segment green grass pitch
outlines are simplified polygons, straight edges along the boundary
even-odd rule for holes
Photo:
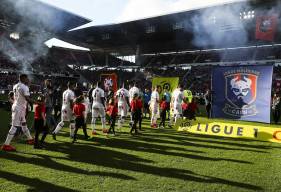
[[[184,133],[180,133],[172,129],[166,129],[152,130],[149,126],[149,122],[145,120],[144,125],[145,130],[141,136],[129,136],[127,127],[123,128],[124,133],[114,137],[107,137],[101,134],[92,138],[88,141],[82,140],[82,131],[78,131],[81,139],[75,144],[70,143],[69,129],[65,128],[57,137],[58,141],[52,141],[51,135],[47,137],[48,146],[47,150],[36,150],[25,144],[23,139],[14,140],[13,144],[17,147],[17,152],[11,153],[0,151],[0,191],[7,192],[36,191],[64,192],[85,191],[141,192],[194,191],[235,191],[281,191],[281,144],[248,140],[195,135]],[[3,142],[8,131],[9,116],[8,112],[0,111],[0,141]]]

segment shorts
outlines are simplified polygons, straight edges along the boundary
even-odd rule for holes
[[[167,111],[170,111],[170,102],[167,102]]]
[[[118,115],[120,115],[122,117],[127,117],[128,111],[128,109],[126,105],[118,105]]]
[[[149,104],[148,103],[144,103],[144,110],[148,112],[149,110]]]
[[[74,115],[71,109],[72,108],[66,107],[62,107],[62,112],[61,110],[62,117],[61,115],[62,121],[67,122],[75,121],[74,120]]]
[[[14,105],[12,107],[12,126],[16,127],[20,127],[26,124],[26,108],[22,107],[18,107]]]
[[[99,117],[104,118],[105,116],[105,109],[103,108],[92,108],[92,117],[94,118],[98,118]]]
[[[181,105],[175,105],[174,108],[174,113],[173,111],[174,115],[182,115],[183,113],[183,111]]]
[[[43,132],[48,132],[48,127],[46,126],[44,126],[44,120],[42,119],[35,119],[34,122],[34,127],[35,131],[40,132],[40,133]]]
[[[82,117],[77,117],[75,120],[75,126],[76,128],[80,128],[85,126],[85,119]]]
[[[159,110],[157,103],[151,103],[150,107],[152,115],[153,114],[158,114],[159,113],[158,108]]]

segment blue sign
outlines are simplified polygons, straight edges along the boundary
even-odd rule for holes
[[[212,92],[213,98],[212,113],[212,117],[217,118],[233,119],[245,121],[252,121],[259,122],[270,123],[270,109],[272,80],[273,70],[273,66],[267,65],[261,66],[241,66],[221,67],[217,67],[213,68],[212,79]]]

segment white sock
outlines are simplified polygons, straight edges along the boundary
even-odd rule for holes
[[[92,130],[94,133],[96,126],[95,128],[96,118],[94,116],[92,119]]]
[[[22,130],[23,132],[26,136],[28,140],[29,140],[33,139],[28,128],[26,127],[28,126],[22,126]]]
[[[102,119],[101,117],[102,129],[105,129],[105,126],[106,120],[104,116]]]
[[[57,126],[53,133],[56,134],[63,128],[64,124],[64,123],[62,120]]]
[[[17,128],[12,126],[8,133],[6,140],[4,144],[5,145],[10,145],[11,142],[17,130]]]
[[[177,121],[177,120],[181,118],[181,116],[180,115],[176,115],[175,120],[175,125]]]
[[[70,123],[70,137],[74,137],[75,125],[75,123]]]

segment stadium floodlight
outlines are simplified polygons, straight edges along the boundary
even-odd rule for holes
[[[149,25],[146,29],[146,33],[149,33],[147,34],[152,33],[156,32],[156,30],[155,26],[150,25],[150,27]]]
[[[109,40],[111,38],[109,33],[104,34],[102,36],[102,40]]]
[[[18,32],[14,32],[10,34],[10,38],[15,40],[19,40],[20,38],[20,34]]]
[[[184,26],[183,22],[176,22],[173,26],[173,30],[179,30],[184,28]]]
[[[255,11],[253,10],[251,11],[246,12],[244,11],[245,12],[240,12],[240,19],[249,20],[249,19],[253,19],[255,16]]]

